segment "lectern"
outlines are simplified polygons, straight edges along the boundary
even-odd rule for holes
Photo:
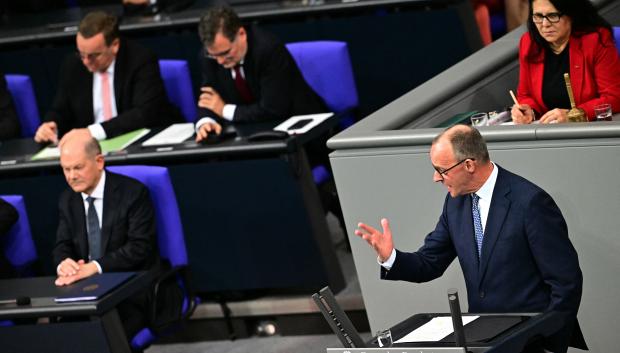
[[[477,353],[481,352],[492,353],[519,353],[529,343],[549,336],[561,329],[564,321],[562,313],[555,312],[535,313],[504,313],[498,314],[480,313],[464,313],[463,317],[474,315],[480,317],[464,326],[463,333],[467,348],[457,347],[454,332],[438,341],[430,342],[419,342],[395,343],[412,331],[420,327],[436,317],[450,317],[450,313],[426,313],[414,315],[390,328],[394,342],[392,347],[379,348],[375,337],[365,343],[359,335],[344,312],[340,308],[329,288],[325,287],[320,292],[313,295],[314,300],[333,330],[345,347],[341,348],[327,348],[328,353],[380,352],[417,353],[464,353],[468,352]]]

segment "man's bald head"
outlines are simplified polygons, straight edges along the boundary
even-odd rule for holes
[[[437,135],[433,141],[433,145],[446,143],[451,148],[456,160],[461,160],[467,158],[475,159],[479,164],[486,164],[490,163],[489,155],[486,143],[478,130],[470,126],[460,124],[448,128],[438,135]]]

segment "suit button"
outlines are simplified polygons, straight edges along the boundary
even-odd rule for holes
[[[485,293],[486,292],[482,291],[479,293],[479,297],[482,298],[484,298],[485,297]]]

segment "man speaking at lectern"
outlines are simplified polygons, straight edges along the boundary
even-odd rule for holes
[[[576,252],[568,237],[568,229],[561,212],[549,194],[529,181],[502,168],[490,160],[486,144],[477,130],[466,125],[457,125],[446,130],[434,139],[429,153],[434,170],[433,181],[442,183],[448,190],[442,213],[434,231],[427,235],[423,246],[416,252],[402,252],[394,248],[388,219],[381,219],[382,231],[360,222],[355,233],[369,243],[378,254],[382,279],[424,282],[440,277],[457,256],[464,275],[468,294],[469,312],[488,313],[559,311],[568,313],[565,328],[536,347],[531,347],[526,352],[539,352],[548,351],[565,353],[569,344],[578,348],[586,348],[576,320],[582,292],[582,276]]]

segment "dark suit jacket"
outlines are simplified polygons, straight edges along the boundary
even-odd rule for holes
[[[156,266],[159,260],[157,247],[154,212],[147,188],[136,180],[106,171],[106,181],[104,189],[102,228],[101,227],[103,256],[97,260],[101,266],[103,272],[133,271],[148,270]],[[83,200],[81,194],[68,189],[61,194],[59,205],[60,214],[56,242],[53,252],[54,264],[57,265],[66,258],[76,260],[83,259],[88,262],[88,240]]]
[[[611,103],[613,113],[620,112],[620,57],[614,43],[612,34],[607,29],[599,29],[598,31],[580,36],[571,35],[569,43],[569,53],[571,85],[577,107],[584,109],[589,120],[595,120],[594,106],[604,103]],[[519,48],[520,76],[517,94],[519,103],[529,105],[540,114],[544,114],[549,110],[558,107],[548,107],[543,103],[542,92],[544,68],[544,50],[540,56],[539,61],[531,62],[526,59],[530,52],[532,40],[526,32],[521,39]]]
[[[237,105],[233,122],[250,122],[274,120],[283,120],[295,115],[318,113],[327,111],[323,101],[308,85],[303,78],[294,60],[284,45],[271,34],[256,28],[247,28],[248,50],[244,60],[243,68],[248,86],[255,99],[253,104],[244,104],[237,91],[230,69],[225,69],[214,60],[206,58],[202,58],[202,73],[203,79],[202,86],[213,86],[226,103]],[[216,118],[217,114],[205,109],[199,109],[200,118],[205,116]]]
[[[108,138],[140,128],[166,126],[172,123],[184,121],[181,115],[176,107],[169,103],[160,73],[158,62],[154,54],[149,50],[129,40],[122,39],[116,59],[114,75],[114,84],[115,98],[118,115],[114,118],[102,124]],[[45,121],[55,121],[58,125],[60,137],[71,129],[86,127],[94,122],[93,95],[92,91],[93,81],[93,76],[75,55],[69,55],[65,60],[61,69],[60,80],[52,107],[45,117]]]
[[[443,212],[434,231],[427,236],[423,246],[415,253],[398,252],[391,271],[382,270],[382,278],[418,282],[430,281],[442,275],[454,258],[458,257],[466,283],[470,312],[534,312],[552,310],[571,313],[570,328],[579,307],[582,291],[582,276],[576,252],[569,239],[567,227],[561,212],[551,197],[542,189],[521,177],[511,173],[498,166],[499,170],[483,238],[482,255],[478,260],[471,210],[471,197],[467,195],[454,198],[446,196]],[[568,344],[568,338],[564,336],[564,345]],[[554,351],[567,350],[565,346]]]
[[[17,210],[10,204],[0,198],[0,244],[4,243],[4,238],[11,228],[17,221],[19,217]],[[16,274],[13,267],[8,260],[5,255],[5,250],[2,246],[0,249],[0,279],[10,278],[15,276]]]
[[[7,87],[7,83],[4,75],[0,73],[0,140],[4,140],[20,137],[20,124],[13,104],[12,97]]]

